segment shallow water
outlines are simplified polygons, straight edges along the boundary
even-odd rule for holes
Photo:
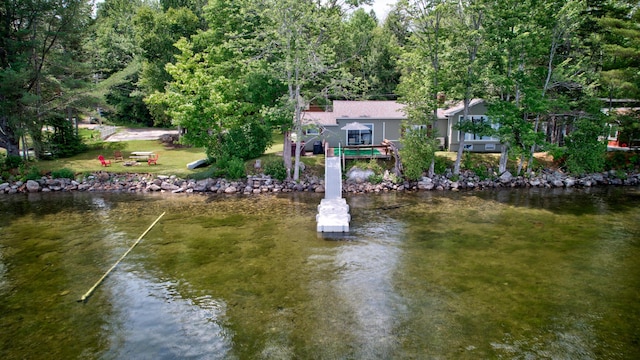
[[[315,232],[315,214],[320,195],[298,194],[239,197],[212,196],[105,194],[42,194],[0,196],[0,359],[278,359],[497,358],[520,359],[640,359],[640,188],[579,190],[511,190],[498,192],[385,194],[348,197],[352,216],[351,231],[347,236],[323,238]],[[121,256],[163,211],[167,213],[83,304],[77,301]]]

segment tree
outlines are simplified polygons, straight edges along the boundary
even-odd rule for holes
[[[475,124],[468,120],[470,101],[480,93],[481,84],[478,66],[478,54],[484,38],[482,31],[485,10],[483,2],[458,1],[453,22],[450,44],[458,44],[458,46],[451,46],[449,53],[449,72],[453,89],[462,95],[463,107],[463,119],[456,129],[462,130],[463,136],[461,136],[453,173],[457,175],[460,171],[460,164],[463,154],[465,140],[464,132],[478,132],[478,129],[474,129]]]
[[[399,81],[400,74],[397,70],[397,60],[399,56],[399,49],[388,28],[379,27],[374,13],[366,13],[363,9],[359,9],[349,15],[342,25],[343,29],[335,33],[340,37],[336,45],[336,63],[344,63],[340,65],[350,73],[352,79],[358,79],[361,83],[361,93],[350,96],[362,99],[385,99],[394,98],[395,89]]]
[[[640,25],[640,12],[636,1],[619,1],[606,1],[597,8],[599,12],[592,12],[598,37],[595,41],[597,53],[601,56],[601,70],[600,75],[602,95],[610,99],[617,98],[640,98]]]
[[[526,155],[532,153],[541,142],[538,127],[541,117],[549,113],[551,105],[546,97],[551,86],[557,82],[575,81],[583,69],[577,69],[573,64],[573,51],[570,45],[582,7],[582,1],[552,1],[546,2],[526,1],[507,6],[501,2],[491,1],[486,23],[487,39],[491,47],[488,51],[489,86],[494,90],[494,98],[489,106],[494,120],[499,123],[500,129],[497,133],[501,140],[502,148],[499,171],[505,172],[509,151],[519,158],[518,173],[522,170]],[[575,74],[565,73],[569,78],[562,79],[556,71],[560,67],[573,67]],[[562,57],[556,56],[562,51]]]
[[[66,108],[79,99],[79,90],[86,82],[85,67],[81,66],[82,56],[81,46],[84,32],[90,21],[90,8],[87,1],[73,0],[63,2],[10,0],[0,3],[0,13],[2,20],[0,27],[0,146],[7,150],[8,155],[19,155],[19,140],[30,134],[37,158],[41,155],[43,146],[42,141],[42,128],[46,119],[54,112],[65,112]]]
[[[244,160],[261,155],[271,141],[270,125],[265,122],[261,112],[262,108],[273,106],[284,88],[270,76],[263,63],[249,61],[256,56],[255,38],[259,33],[254,31],[262,21],[250,7],[250,2],[217,0],[210,3],[204,10],[208,30],[180,40],[175,45],[179,51],[175,63],[167,65],[166,69],[171,78],[166,88],[151,95],[148,99],[149,105],[164,108],[174,124],[185,130],[182,142],[205,148],[209,157],[216,160],[225,161],[235,156]]]
[[[441,80],[442,76],[442,68],[441,59],[444,49],[445,34],[443,29],[445,20],[451,11],[451,2],[444,0],[420,0],[416,1],[404,1],[398,4],[409,20],[411,33],[409,40],[411,50],[406,53],[402,60],[403,72],[398,89],[400,96],[400,101],[407,105],[406,109],[410,125],[418,125],[426,121],[431,124],[432,131],[423,134],[433,141],[437,135],[435,131],[438,117],[437,110],[440,104],[438,96],[443,89]],[[429,174],[433,176],[436,147],[428,147],[434,151],[428,155],[430,161]]]
[[[90,59],[97,79],[103,79],[123,69],[137,57],[142,52],[135,39],[135,32],[133,20],[137,11],[142,6],[143,0],[106,0],[97,5],[97,14],[92,32],[85,46],[90,55]]]
[[[287,86],[287,93],[282,102],[282,106],[293,120],[290,127],[285,132],[284,162],[287,169],[293,169],[293,178],[296,182],[299,178],[301,144],[303,124],[302,113],[305,106],[315,99],[325,97],[330,93],[344,90],[358,84],[341,66],[345,61],[336,62],[335,39],[341,38],[331,32],[341,29],[342,8],[338,2],[329,2],[323,6],[308,0],[266,0],[262,12],[265,19],[264,40],[259,46],[264,54],[264,58],[270,65],[273,70],[273,77]],[[290,148],[290,133],[295,133],[295,162],[292,167]],[[359,1],[352,1],[350,5],[358,5]]]
[[[200,22],[197,16],[189,9],[184,7],[176,8],[170,7],[166,12],[147,6],[143,6],[138,11],[134,20],[135,29],[137,41],[142,51],[142,70],[137,85],[144,98],[155,92],[164,90],[165,86],[171,79],[166,69],[166,65],[175,61],[175,55],[178,50],[174,45],[181,38],[187,39],[199,29]],[[152,103],[149,109],[156,125],[169,125],[172,120],[166,117],[165,109],[156,103]]]
[[[419,180],[423,175],[424,170],[428,168],[432,162],[437,144],[429,136],[426,128],[410,126],[406,128],[401,140],[403,146],[400,151],[402,162],[403,175],[410,180]]]

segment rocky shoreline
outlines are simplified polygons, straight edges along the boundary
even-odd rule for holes
[[[324,193],[324,178],[310,177],[298,182],[276,180],[266,176],[248,176],[246,180],[234,181],[223,179],[205,179],[201,180],[183,179],[173,176],[142,174],[136,173],[122,174],[99,172],[77,179],[66,179],[46,177],[36,180],[9,182],[0,183],[0,194],[11,194],[45,192],[68,192],[72,191],[146,193],[158,192],[181,193],[252,194],[273,193],[306,192]],[[506,188],[559,188],[612,186],[640,186],[640,174],[615,171],[602,172],[579,177],[572,176],[558,171],[547,170],[531,176],[514,176],[508,172],[490,179],[482,179],[470,171],[455,177],[449,174],[424,177],[419,181],[406,181],[395,184],[386,173],[380,183],[372,183],[361,177],[351,176],[343,182],[343,193],[374,193],[398,191],[452,191]]]

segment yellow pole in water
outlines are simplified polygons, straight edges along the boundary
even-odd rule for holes
[[[77,302],[84,302],[90,297],[93,292],[102,282],[115,268],[133,249],[142,239],[155,225],[165,214],[167,212],[163,212],[147,229],[134,243],[111,267],[82,297]]]

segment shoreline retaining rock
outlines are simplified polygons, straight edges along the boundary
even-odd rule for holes
[[[276,180],[266,176],[249,176],[244,180],[233,181],[220,178],[210,178],[201,180],[183,179],[174,176],[142,174],[135,173],[125,174],[100,172],[78,179],[54,179],[46,176],[38,180],[7,182],[0,183],[0,194],[32,193],[37,192],[66,192],[73,191],[142,193],[161,192],[180,193],[251,194],[302,192],[325,193],[324,179],[316,177],[309,177],[297,182]],[[514,176],[508,172],[490,179],[482,179],[472,172],[465,172],[456,177],[449,175],[438,175],[431,177],[424,177],[418,181],[406,181],[396,184],[385,175],[380,183],[374,183],[359,180],[343,182],[343,192],[357,194],[401,191],[456,191],[504,188],[562,188],[606,186],[640,186],[640,174],[611,171],[577,177],[552,170],[547,170],[531,176]]]

